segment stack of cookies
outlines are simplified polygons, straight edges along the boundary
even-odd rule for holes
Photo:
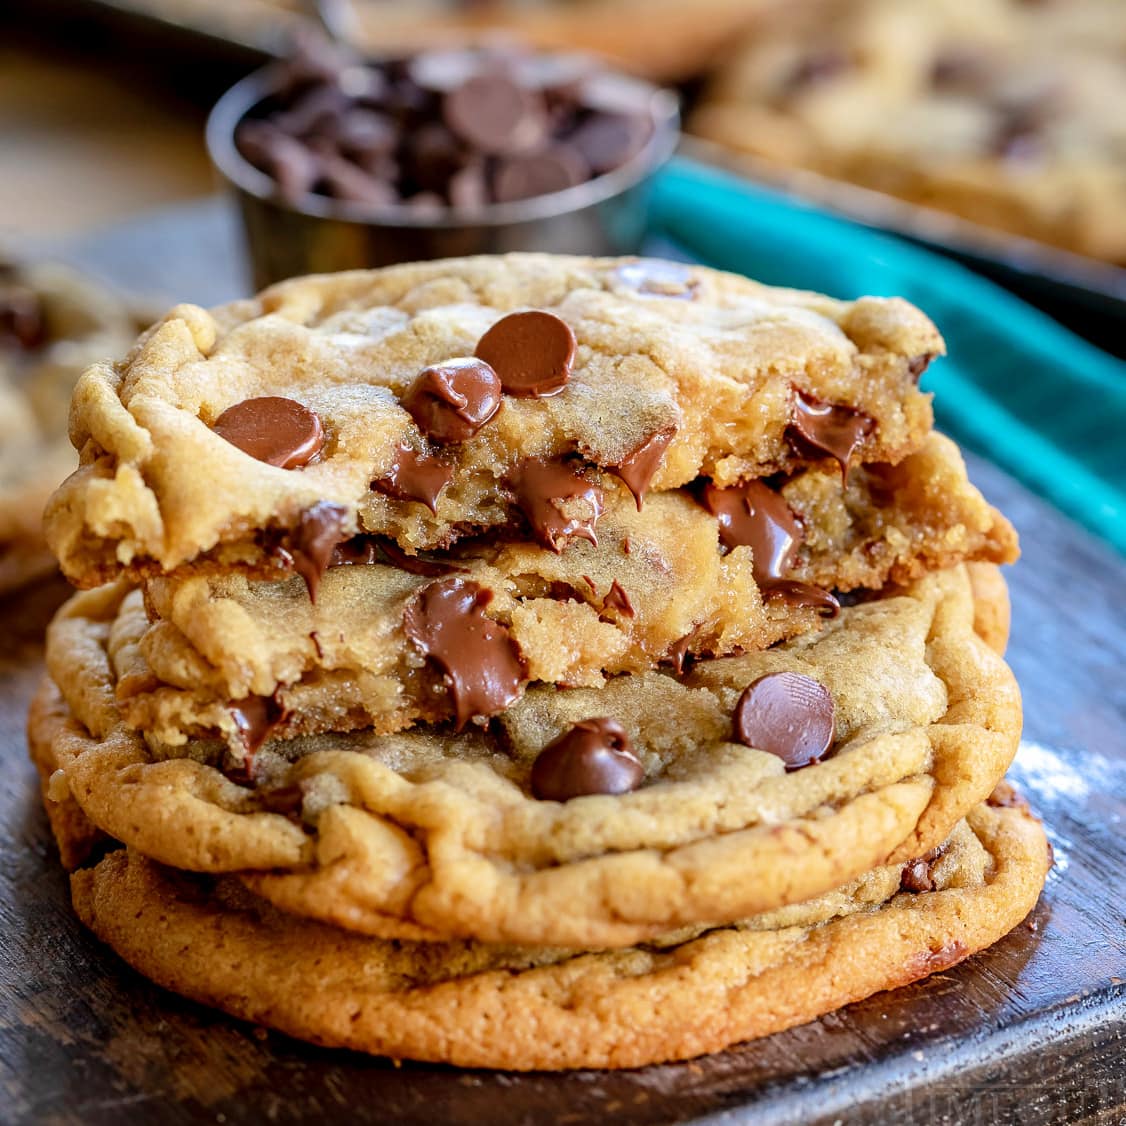
[[[71,431],[82,464],[48,505],[48,537],[66,573],[81,588],[49,628],[49,673],[30,715],[31,746],[81,919],[137,969],[169,988],[303,1038],[398,1057],[507,1068],[625,1067],[688,1057],[777,1030],[953,964],[1004,935],[1032,908],[1050,863],[1041,828],[1001,780],[1020,738],[1020,694],[1003,658],[1008,599],[996,565],[1016,558],[1014,531],[969,483],[958,449],[937,433],[918,377],[944,346],[931,321],[900,299],[833,300],[674,263],[509,255],[299,279],[211,312],[181,305],[148,331],[119,363],[89,368],[75,392]]]

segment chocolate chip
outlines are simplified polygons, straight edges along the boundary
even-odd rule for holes
[[[801,442],[814,450],[831,455],[840,465],[843,478],[847,478],[850,460],[874,426],[874,419],[855,408],[824,403],[793,387],[790,406],[789,426]]]
[[[982,51],[962,46],[952,46],[943,50],[933,61],[930,76],[930,83],[934,89],[945,92],[958,91],[972,93],[977,93],[985,89],[990,73],[989,59]]]
[[[778,600],[796,608],[808,607],[817,609],[825,617],[834,618],[839,614],[841,607],[839,600],[830,592],[816,585],[796,580],[777,579],[769,581],[762,589],[763,596],[768,600]]]
[[[518,696],[525,669],[516,644],[505,627],[487,617],[483,610],[492,599],[492,592],[471,581],[459,578],[445,578],[427,585],[408,603],[403,616],[404,632],[428,659],[432,659],[442,671],[451,696],[459,730],[472,717],[493,715],[512,704]]]
[[[526,459],[515,476],[514,485],[518,501],[538,540],[557,553],[573,538],[582,538],[597,546],[595,526],[604,510],[602,489],[568,464],[537,459]]]
[[[35,291],[23,285],[13,284],[0,287],[0,348],[8,347],[31,351],[45,343],[47,338],[46,319],[42,301]]]
[[[691,300],[695,297],[700,284],[688,268],[676,263],[645,259],[623,264],[615,269],[614,276],[620,283],[640,293],[648,295]]]
[[[465,142],[487,155],[511,155],[536,149],[542,144],[548,133],[548,120],[543,99],[537,92],[524,88],[501,73],[474,75],[445,97],[443,103],[443,118],[450,129]]]
[[[433,441],[441,443],[460,443],[472,437],[496,415],[501,403],[501,382],[491,366],[478,358],[469,357],[452,359],[423,369],[403,396],[402,403],[424,434]]]
[[[704,488],[703,499],[706,508],[717,517],[720,539],[729,550],[739,546],[748,546],[752,548],[754,577],[760,585],[778,578],[792,565],[794,553],[803,538],[801,527],[783,497],[758,479],[734,487],[721,489],[710,483]]]
[[[696,627],[673,644],[670,648],[667,658],[672,664],[676,674],[681,675],[686,671],[694,652],[694,647],[703,635],[706,628],[702,625]]]
[[[734,736],[742,744],[776,755],[784,761],[787,771],[793,771],[819,761],[832,745],[835,728],[833,699],[828,689],[810,677],[790,671],[764,675],[745,689],[736,706],[734,720]]]
[[[641,511],[644,499],[652,480],[661,464],[665,452],[676,433],[676,428],[672,427],[653,433],[618,465],[613,470],[634,496],[637,510]]]
[[[629,618],[635,618],[635,611],[627,593],[617,580],[613,580],[610,588],[603,600],[602,608],[603,612],[613,610]]]
[[[252,758],[271,735],[286,719],[287,712],[276,696],[249,696],[241,700],[229,702],[229,710],[237,729],[247,757]]]
[[[435,513],[438,497],[453,478],[453,468],[433,455],[417,451],[401,442],[396,448],[394,459],[388,475],[372,483],[372,488],[395,499],[420,502]]]
[[[444,559],[433,559],[427,556],[406,554],[393,540],[370,535],[358,535],[334,547],[329,567],[381,564],[393,566],[412,574],[429,577],[437,577],[463,570]]]
[[[608,172],[626,163],[642,149],[648,140],[652,130],[651,122],[647,118],[631,114],[609,113],[589,116],[568,138],[570,143],[581,155],[589,167],[597,174]]]
[[[489,201],[489,187],[483,162],[473,161],[454,173],[451,177],[448,186],[449,203],[456,208],[466,210],[477,210],[484,207]]]
[[[391,185],[375,178],[365,171],[341,156],[327,153],[321,160],[321,180],[327,194],[338,200],[359,204],[374,208],[391,207],[399,198]]]
[[[491,326],[480,339],[474,354],[489,363],[500,379],[505,392],[516,397],[548,397],[560,393],[569,381],[576,348],[576,341],[570,326],[554,314],[537,310],[509,314]]]
[[[426,192],[444,193],[451,179],[466,164],[466,156],[457,138],[441,123],[433,122],[424,125],[409,135],[407,166],[411,176],[418,187]]]
[[[237,147],[246,160],[273,179],[277,185],[279,197],[288,203],[295,204],[312,191],[321,174],[321,160],[309,147],[270,123],[261,121],[248,121],[240,125],[235,137]]]
[[[511,202],[559,192],[582,183],[590,178],[590,169],[583,157],[577,150],[564,144],[558,144],[549,149],[531,154],[506,158],[500,162],[493,179],[493,192],[497,202]]]
[[[276,396],[268,396],[245,400],[226,409],[215,421],[212,428],[215,433],[255,459],[283,469],[295,469],[309,464],[321,453],[325,440],[322,424],[316,413],[292,399]]]
[[[347,536],[348,510],[342,506],[321,500],[304,511],[296,528],[287,533],[282,542],[282,550],[288,555],[293,567],[304,579],[311,600],[315,602],[320,580],[332,562],[334,550]]]
[[[606,718],[593,718],[576,723],[570,730],[547,746],[536,758],[531,771],[531,790],[536,799],[564,802],[576,797],[598,794],[622,794],[638,788],[644,780],[644,767],[634,752],[627,734],[618,722]]]
[[[399,132],[390,117],[371,109],[355,108],[347,113],[337,126],[336,138],[341,148],[355,155],[361,154],[366,157],[387,156],[394,152],[399,140]]]
[[[905,864],[902,870],[900,888],[903,892],[914,893],[929,892],[935,890],[936,884],[934,880],[934,865],[946,849],[941,845],[924,855]]]
[[[924,353],[908,359],[907,367],[908,373],[917,383],[935,357],[935,353]]]

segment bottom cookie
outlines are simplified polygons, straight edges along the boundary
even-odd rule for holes
[[[123,848],[71,877],[74,906],[83,922],[136,969],[163,986],[241,1017],[320,1044],[459,1066],[520,1069],[623,1068],[694,1057],[791,1027],[857,1000],[943,970],[995,941],[1019,923],[1035,904],[1052,860],[1040,823],[1020,804],[976,807],[944,855],[904,865],[900,883],[878,904],[856,896],[822,900],[680,940],[600,953],[490,946],[470,942],[420,943],[371,939],[282,914],[231,879],[193,876],[167,869]]]

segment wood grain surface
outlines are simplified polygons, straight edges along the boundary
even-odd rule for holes
[[[1025,557],[1009,572],[1014,608],[1010,659],[1025,694],[1025,738],[1012,775],[1045,821],[1057,858],[1044,895],[1029,920],[991,949],[930,980],[869,999],[811,1024],[698,1061],[625,1072],[520,1075],[403,1064],[315,1048],[236,1021],[168,994],[139,977],[83,930],[70,911],[65,878],[56,860],[24,744],[24,711],[41,672],[41,630],[67,590],[55,579],[0,604],[0,754],[7,776],[0,800],[0,1122],[68,1126],[356,1122],[470,1126],[684,1123],[935,1124],[1126,1123],[1126,616],[1126,562],[987,463],[971,460],[971,475],[1021,532]]]

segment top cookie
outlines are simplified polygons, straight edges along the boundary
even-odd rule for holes
[[[297,279],[211,312],[180,305],[144,336],[121,363],[88,369],[74,395],[71,436],[83,463],[48,506],[47,535],[70,579],[85,587],[122,574],[145,576],[183,566],[235,566],[264,576],[282,573],[322,538],[364,531],[390,536],[409,551],[448,545],[464,533],[507,525],[547,487],[528,469],[567,458],[567,472],[585,474],[598,488],[643,493],[680,486],[704,474],[723,486],[835,456],[843,461],[896,463],[919,446],[931,425],[929,397],[917,390],[918,375],[944,344],[926,316],[899,299],[864,298],[852,303],[770,287],[706,269],[647,261],[513,255],[407,265],[379,271]],[[568,494],[562,506],[588,504],[586,497]]]

